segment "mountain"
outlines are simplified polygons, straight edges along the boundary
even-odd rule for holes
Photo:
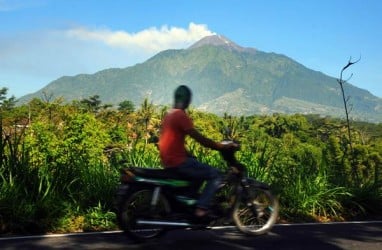
[[[239,115],[282,113],[292,113],[317,114],[343,117],[344,113],[343,103],[339,85],[336,79],[320,72],[309,69],[285,55],[263,52],[253,48],[245,48],[238,45],[223,36],[213,35],[202,39],[186,49],[162,51],[143,63],[131,67],[106,69],[93,74],[83,74],[75,76],[65,76],[54,81],[35,93],[22,97],[19,102],[25,102],[35,97],[41,97],[43,92],[58,97],[64,97],[67,101],[84,99],[98,94],[103,103],[116,105],[125,100],[133,101],[138,106],[146,97],[155,104],[171,105],[173,97],[173,91],[179,84],[187,84],[193,91],[193,106],[199,109],[220,114],[225,113]],[[376,122],[382,122],[382,99],[372,95],[367,91],[347,83],[343,86],[352,106],[351,118]]]
[[[231,51],[248,52],[256,52],[256,50],[252,48],[245,48],[238,45],[233,42],[227,38],[221,35],[211,35],[213,36],[208,36],[202,39],[191,46],[190,45],[189,49],[193,49],[205,46],[205,45],[218,46],[222,47]]]

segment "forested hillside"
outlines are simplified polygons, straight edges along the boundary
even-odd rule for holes
[[[77,100],[67,103],[60,99],[33,99],[26,104],[17,106],[14,99],[6,97],[6,89],[2,89],[0,95],[0,129],[1,133],[0,148],[0,233],[20,233],[86,231],[112,229],[116,227],[113,206],[113,195],[118,184],[122,159],[128,165],[148,167],[160,166],[157,148],[154,142],[160,127],[160,121],[169,106],[155,106],[147,99],[137,106],[127,100],[120,103],[116,109],[111,108],[95,96]],[[197,128],[204,134],[215,140],[222,140],[224,128],[229,128],[230,137],[241,143],[241,151],[237,153],[241,162],[249,167],[249,175],[272,184],[273,188],[280,198],[281,206],[280,222],[344,220],[371,218],[381,215],[382,207],[382,124],[351,123],[351,148],[344,121],[312,115],[299,115],[241,116],[217,115],[190,109],[189,112]],[[205,149],[188,139],[188,147],[194,155],[203,161],[220,168],[225,167],[218,152]]]
[[[91,74],[82,74],[71,77],[67,76],[57,79],[35,93],[22,97],[19,102],[24,103],[36,97],[40,98],[45,94],[51,95],[57,98],[61,97],[68,102],[98,95],[103,103],[115,105],[124,100],[129,100],[138,106],[146,97],[158,105],[171,105],[173,91],[178,85],[183,84],[189,85],[195,94],[193,102],[194,107],[203,110],[220,115],[224,113],[247,116],[256,114],[265,115],[276,113],[283,113],[320,114],[324,116],[344,117],[343,106],[340,87],[335,78],[326,75],[321,72],[310,69],[285,55],[274,53],[269,53],[254,49],[242,47],[220,36],[210,36],[203,39],[187,49],[162,51],[144,62],[130,67],[119,69],[107,69]],[[350,98],[349,102],[352,106],[352,119],[376,122],[382,122],[382,100],[368,92],[345,82],[346,97]]]

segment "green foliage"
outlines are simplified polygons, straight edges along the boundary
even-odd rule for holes
[[[134,111],[111,109],[85,109],[76,102],[65,104],[60,100],[47,100],[34,99],[27,105],[21,106],[7,105],[4,90],[0,95],[2,101],[0,125],[1,132],[0,191],[0,232],[44,232],[51,231],[64,232],[114,229],[113,196],[119,180],[119,170],[124,164],[129,166],[160,167],[160,160],[156,143],[161,119],[168,108],[155,106],[147,99]],[[282,219],[290,221],[309,220],[348,219],[378,215],[382,208],[381,176],[382,172],[382,125],[361,123],[355,124],[352,131],[354,150],[350,152],[344,123],[340,120],[311,116],[275,114],[271,116],[219,116],[191,109],[189,111],[197,128],[203,134],[217,141],[230,138],[240,142],[242,150],[237,153],[238,160],[247,166],[249,176],[269,183],[280,198]],[[224,171],[226,166],[219,153],[205,148],[188,137],[187,146],[190,152],[199,159]],[[353,179],[355,170],[359,179]],[[96,103],[101,108],[103,103]]]
[[[82,232],[85,223],[85,219],[84,215],[81,215],[81,212],[79,207],[69,205],[64,207],[63,208],[64,212],[63,213],[55,222],[53,228],[52,226],[52,230],[53,230],[60,233],[75,232]]]
[[[310,216],[318,218],[331,218],[338,219],[344,213],[344,208],[341,201],[352,195],[343,187],[338,187],[331,185],[325,173],[314,174],[307,172],[301,167],[299,169],[297,174],[292,171],[288,172],[293,176],[286,181],[287,182],[281,181],[277,185],[287,187],[282,192],[282,203],[285,209],[283,211],[284,216],[292,220],[298,220],[299,217],[306,218]]]
[[[134,103],[128,100],[126,100],[121,102],[120,101],[118,108],[118,110],[124,112],[128,114],[134,112],[135,106],[134,108]]]
[[[115,213],[108,211],[104,212],[105,208],[102,207],[100,203],[98,203],[98,205],[87,210],[87,212],[85,216],[84,225],[83,229],[86,231],[102,231],[106,230],[115,229],[117,228],[116,221],[116,217]]]
[[[380,211],[382,211],[382,181],[375,182],[371,181],[365,183],[360,187],[355,187],[350,189],[352,196],[351,198],[343,201],[344,204],[348,209],[344,215],[350,218],[355,218],[360,219],[367,218],[370,216],[374,216],[380,219]]]

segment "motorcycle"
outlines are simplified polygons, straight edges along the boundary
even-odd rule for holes
[[[185,179],[166,169],[161,169],[134,167],[128,167],[121,169],[120,184],[117,191],[116,198],[117,219],[119,226],[128,236],[137,241],[143,241],[158,237],[172,229],[186,228],[193,229],[207,229],[213,226],[234,224],[238,230],[247,235],[261,235],[269,232],[277,220],[279,208],[278,200],[271,190],[268,184],[247,177],[245,166],[236,160],[235,153],[237,149],[222,151],[223,158],[227,164],[227,168],[223,176],[223,181],[215,195],[211,209],[216,218],[203,222],[195,220],[194,212],[198,194],[195,189],[195,182]],[[222,143],[232,143],[232,141],[225,141]]]

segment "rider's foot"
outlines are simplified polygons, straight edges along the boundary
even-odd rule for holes
[[[194,217],[197,222],[208,223],[212,221],[217,219],[218,217],[209,210],[201,208],[197,208],[195,211]]]
[[[195,216],[197,217],[201,217],[206,216],[209,212],[209,210],[201,208],[196,208],[195,212]]]

